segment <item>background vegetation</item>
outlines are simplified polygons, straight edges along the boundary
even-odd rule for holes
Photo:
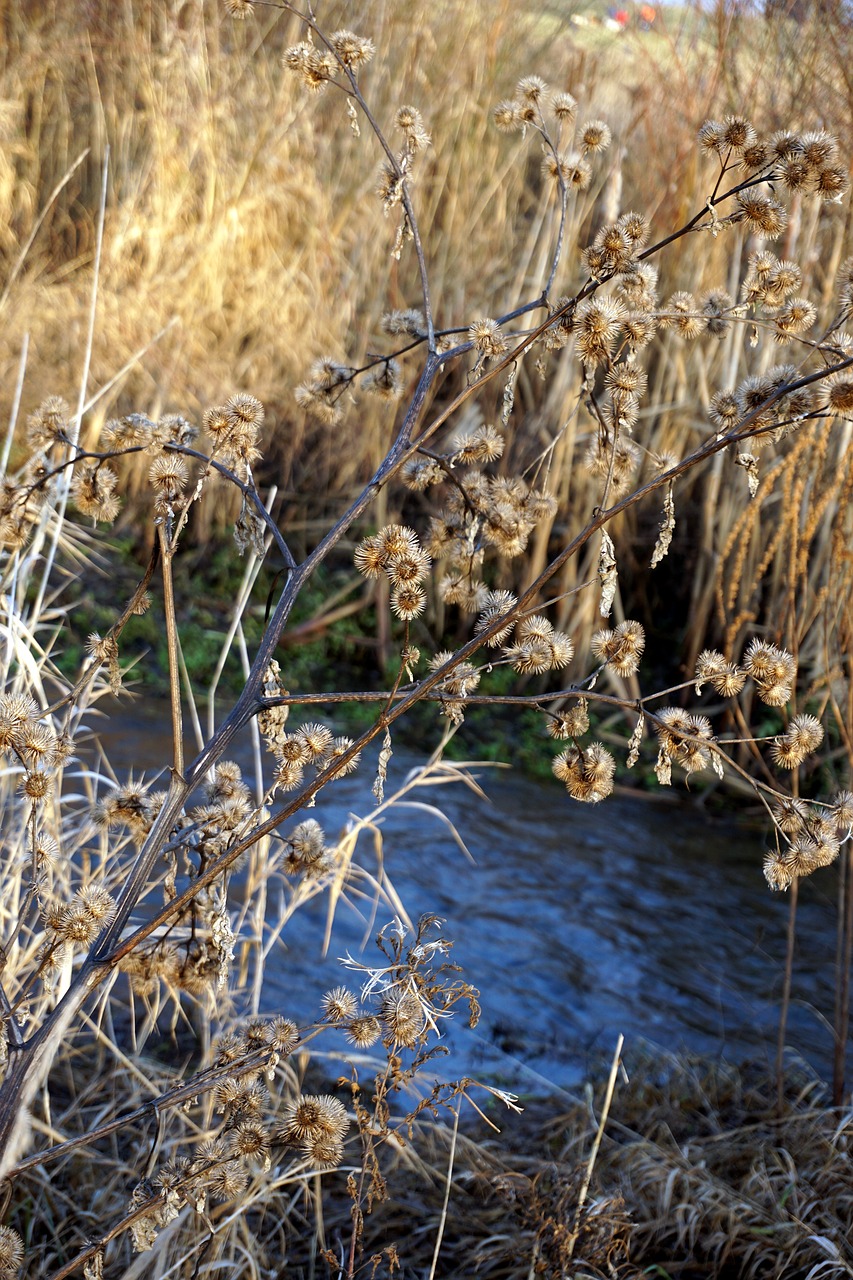
[[[362,395],[339,426],[314,422],[293,399],[313,359],[329,354],[355,367],[382,345],[381,314],[419,302],[414,261],[390,255],[395,225],[378,212],[372,139],[354,136],[339,96],[310,97],[281,68],[281,53],[304,35],[298,19],[261,4],[243,24],[209,0],[92,0],[78,6],[8,1],[0,9],[0,417],[14,422],[55,393],[73,400],[90,350],[84,445],[97,449],[107,421],[130,412],[191,418],[245,388],[267,406],[259,484],[299,561],[381,465],[393,433],[387,405]],[[151,1134],[152,1098],[180,1098],[181,1072],[138,1055],[129,1015],[119,1002],[59,1059],[35,1127],[43,1143],[82,1139],[118,1113],[139,1113],[118,1139],[103,1131],[106,1166],[81,1145],[19,1169],[9,1220],[25,1239],[34,1275],[101,1274],[349,1275],[532,1275],[737,1274],[851,1275],[847,1112],[826,1112],[811,1081],[764,1082],[691,1064],[638,1063],[635,1086],[524,1131],[516,1150],[458,1130],[462,1092],[443,1094],[447,1126],[411,1103],[426,1145],[408,1147],[405,1124],[393,1144],[394,1169],[370,1165],[377,1129],[387,1139],[387,1063],[370,1105],[351,1098],[371,1194],[336,1174],[324,1209],[319,1176],[304,1167],[267,1177],[261,1161],[236,1198],[211,1210],[201,1237],[189,1202],[151,1253],[132,1258],[127,1235],[107,1238],[127,1209],[128,1181],[181,1158],[183,1131]],[[614,132],[614,145],[571,214],[554,299],[583,283],[575,249],[624,209],[640,209],[663,235],[706,207],[710,169],[695,140],[703,120],[742,113],[763,133],[826,127],[853,156],[851,28],[844,11],[825,9],[801,22],[719,4],[713,11],[662,10],[653,33],[573,24],[568,8],[509,1],[420,5],[364,0],[357,23],[382,53],[370,67],[370,102],[383,121],[406,99],[423,105],[434,143],[413,187],[441,325],[466,327],[477,314],[502,315],[540,292],[553,248],[556,204],[542,177],[538,148],[495,132],[490,110],[530,73],[567,88]],[[674,545],[652,577],[646,568],[661,514],[657,500],[631,507],[612,522],[621,562],[617,616],[641,618],[648,634],[650,670],[691,675],[702,648],[738,653],[749,635],[767,635],[799,659],[802,702],[827,717],[827,742],[805,790],[845,785],[853,743],[850,423],[814,420],[780,443],[754,501],[722,452],[679,480]],[[578,362],[553,355],[542,378],[531,360],[521,365],[503,474],[518,474],[548,450],[556,508],[538,528],[525,557],[500,569],[495,586],[520,589],[545,567],[578,512],[592,513],[602,486],[585,462],[597,432]],[[649,392],[633,434],[643,456],[635,484],[706,437],[711,394],[774,362],[771,343],[756,351],[745,323],[717,342],[689,343],[663,332],[648,361]],[[351,569],[354,537],[346,536],[279,656],[287,680],[310,681],[310,663],[286,665],[294,643],[307,638],[342,667],[353,637],[377,683],[392,657],[386,584],[368,584]],[[214,601],[240,581],[218,565],[240,503],[217,490],[196,503],[188,530],[189,573],[175,584],[193,678],[201,679],[219,654],[208,635],[228,622]],[[835,315],[838,266],[851,254],[849,205],[794,198],[778,257],[798,260],[822,330]],[[741,231],[682,239],[661,261],[661,295],[739,287],[753,242]],[[97,545],[71,530],[58,567],[86,600],[86,622],[62,634],[68,671],[79,659],[86,629],[108,625],[110,591],[98,586]],[[129,581],[154,547],[146,462],[126,462],[119,524]],[[597,572],[593,545],[561,569],[553,620],[584,650],[601,622],[593,594],[569,595]],[[205,1006],[186,985],[149,1009],[142,1047],[169,1005],[175,1040],[195,1055],[192,1022],[204,1048]],[[371,528],[427,516],[423,498],[383,489],[370,515]],[[326,1088],[305,1057],[284,1067],[284,1110],[310,1088]],[[275,557],[254,586],[245,635],[250,649],[262,634]],[[432,598],[424,632],[462,640],[467,624]],[[500,414],[499,382],[465,406],[460,429]],[[429,389],[437,413],[467,386],[459,363]],[[102,178],[110,154],[93,341],[89,335]],[[270,878],[257,851],[246,879],[244,914]],[[375,1219],[356,1220],[387,1174],[393,1195]],[[351,4],[323,4],[324,28],[354,25]],[[851,935],[849,878],[842,886],[842,960]],[[38,962],[36,933],[20,939],[19,971]],[[81,820],[67,851],[84,859],[90,832]],[[137,644],[169,655],[141,617]],[[22,878],[5,920],[11,929],[27,890]],[[10,472],[26,454],[21,432],[11,438]],[[264,968],[257,938],[241,975]],[[175,1162],[156,1194],[188,1175]],[[409,1253],[398,1262],[391,1243],[409,1233]],[[766,708],[765,735],[784,727]],[[69,901],[75,890],[72,858],[65,872]],[[614,1121],[596,1162],[605,1116]],[[746,742],[738,760],[757,769]],[[635,689],[613,677],[623,700]]]

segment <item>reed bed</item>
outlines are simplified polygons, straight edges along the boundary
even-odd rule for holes
[[[0,1280],[28,1267],[43,1276],[462,1275],[849,1275],[846,1052],[853,923],[850,424],[853,419],[853,270],[845,200],[853,142],[844,15],[804,23],[729,12],[671,14],[653,36],[582,35],[558,9],[436,4],[413,23],[408,5],[366,3],[352,32],[344,3],[305,13],[292,3],[92,3],[81,9],[9,4],[0,11],[1,372],[9,424],[4,449],[0,742],[3,826],[0,1167],[10,1189],[0,1241]],[[462,1123],[518,1101],[500,1086],[435,1074],[440,1019],[480,1010],[437,919],[409,920],[382,855],[380,817],[419,786],[476,781],[442,756],[472,706],[534,710],[571,801],[605,805],[615,786],[614,732],[626,772],[644,758],[660,784],[727,781],[767,816],[767,885],[791,892],[790,943],[775,1080],[640,1063],[633,1091],[618,1088],[618,1050],[603,1101],[552,1122],[543,1154],[501,1152]],[[799,880],[840,860],[834,1112],[819,1108],[783,1058]],[[292,688],[284,644],[295,603],[327,562],[345,565],[373,601],[383,688]],[[154,606],[167,644],[172,744],[159,781],[119,778],[82,748],[104,695],[124,696],[126,628]],[[294,912],[322,894],[332,915],[349,899],[362,905],[376,938],[306,1025],[259,1013],[264,974]],[[174,561],[229,529],[243,566],[211,688],[201,691],[186,660]],[[55,658],[65,636],[64,584],[99,556],[105,526],[138,530],[139,579],[71,676]],[[376,744],[371,813],[334,838],[313,805]],[[421,703],[436,711],[435,750],[397,796],[385,795],[398,721]],[[256,643],[246,627],[262,565],[278,563]],[[338,706],[373,707],[369,726],[352,737],[335,732]],[[229,755],[238,733],[251,734],[256,776],[246,780]],[[243,673],[240,694],[224,711],[218,683],[228,661]]]

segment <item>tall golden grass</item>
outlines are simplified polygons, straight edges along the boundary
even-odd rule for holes
[[[78,731],[96,693],[120,684],[118,642],[130,605],[107,637],[94,637],[78,682],[64,680],[50,656],[63,620],[53,569],[85,558],[85,538],[58,501],[35,510],[4,564],[3,810],[8,859],[2,904],[7,1075],[0,1090],[4,1169],[15,1178],[13,1215],[40,1275],[283,1275],[290,1241],[303,1274],[392,1274],[398,1264],[387,1240],[374,1240],[362,1216],[384,1193],[384,1158],[437,1111],[453,1118],[442,1170],[402,1157],[444,1193],[424,1225],[432,1246],[414,1274],[459,1274],[471,1258],[489,1274],[631,1274],[632,1227],[616,1194],[587,1197],[606,1117],[567,1139],[568,1168],[490,1171],[491,1185],[515,1206],[512,1230],[446,1239],[466,1080],[397,1106],[427,1045],[430,1015],[475,993],[440,968],[444,939],[403,944],[404,908],[384,875],[371,882],[357,869],[353,831],[339,841],[277,832],[375,738],[382,743],[374,793],[381,808],[394,720],[427,696],[456,724],[480,675],[465,664],[502,629],[498,609],[417,679],[418,648],[444,629],[443,601],[432,602],[426,639],[407,625],[423,611],[394,594],[427,576],[419,539],[396,526],[404,508],[424,517],[427,502],[384,486],[405,459],[421,409],[432,415],[422,440],[474,511],[455,468],[468,460],[441,435],[443,415],[458,404],[457,427],[499,418],[508,383],[499,361],[478,382],[458,351],[447,373],[433,350],[421,381],[404,365],[410,408],[404,429],[365,395],[342,423],[313,424],[292,394],[316,356],[362,366],[379,345],[382,312],[419,304],[418,259],[392,255],[396,218],[382,219],[375,193],[377,148],[332,92],[312,100],[280,67],[281,53],[305,33],[295,14],[257,3],[241,24],[210,3],[92,3],[80,9],[8,4],[0,12],[0,367],[13,473],[26,454],[16,422],[50,394],[80,395],[81,445],[102,477],[95,450],[149,449],[144,463],[124,461],[128,524],[144,520],[152,554],[133,606],[158,570],[169,645],[173,747],[168,792],[98,792],[91,771],[69,772],[59,736]],[[658,775],[714,762],[770,808],[779,787],[754,738],[795,759],[788,805],[799,822],[800,756],[790,719],[807,707],[835,724],[820,782],[841,788],[851,751],[850,404],[780,431],[754,500],[707,420],[710,397],[777,362],[769,330],[738,315],[719,342],[687,345],[669,329],[649,352],[649,392],[632,435],[645,461],[621,506],[584,461],[600,433],[592,381],[567,349],[520,361],[508,446],[495,472],[553,490],[525,555],[494,570],[494,588],[516,589],[511,620],[540,628],[494,658],[524,676],[558,668],[591,644],[601,668],[559,694],[524,694],[571,742],[554,767],[576,798],[599,801],[612,790],[614,761],[600,743],[582,749],[581,698],[659,738]],[[408,5],[372,0],[358,18],[382,52],[363,79],[382,135],[402,101],[423,103],[434,144],[411,189],[439,327],[465,337],[470,322],[527,304],[539,338],[597,289],[578,256],[600,227],[631,207],[650,216],[653,242],[707,213],[708,228],[676,238],[662,259],[661,293],[740,287],[754,242],[741,221],[720,229],[713,210],[714,165],[694,145],[702,120],[743,110],[761,131],[831,125],[850,155],[853,135],[844,19],[766,24],[758,15],[671,13],[652,36],[575,28],[558,9],[437,3],[413,19]],[[239,945],[237,993],[255,1015],[269,945],[264,912],[274,887],[286,903],[278,924],[322,886],[335,904],[346,885],[399,916],[376,979],[386,1050],[348,1100],[356,1132],[350,1176],[327,1230],[318,1173],[343,1159],[340,1105],[316,1099],[288,1024],[237,1016],[224,997],[216,1008],[226,1040],[210,1049],[213,981]],[[349,552],[362,513],[384,531],[359,543],[355,560],[406,625],[397,676],[359,742],[310,726],[286,733],[286,707],[308,701],[279,680],[273,657],[297,592],[330,551]],[[793,1252],[809,1274],[849,1274],[849,1247],[830,1210],[784,1215],[784,1247],[773,1235],[788,1156],[728,1187],[666,1146],[634,1146],[622,1186],[646,1215],[632,1238],[639,1253],[655,1238],[721,1271],[737,1248],[743,1270],[782,1276]],[[214,456],[225,440],[233,497],[204,494],[192,534],[201,541],[235,518],[249,563],[225,646],[241,655],[247,684],[227,719],[206,729],[182,656],[171,564],[192,498],[179,496],[185,456],[202,491],[211,466],[174,421],[226,401],[205,418]],[[636,678],[643,628],[628,618],[629,648],[609,650],[596,585],[616,589],[599,530],[615,537],[622,586],[613,606],[620,624],[646,600],[645,624],[680,640],[660,645],[682,696],[709,644],[738,656],[748,635],[766,637],[781,693],[733,696],[730,743],[641,696]],[[501,138],[490,112],[529,73],[577,93],[583,117],[605,116],[617,143],[567,214],[564,256],[543,299],[561,211],[529,137]],[[842,852],[837,1033],[843,1056],[853,913],[849,794],[814,810],[792,863],[781,840],[767,876],[779,886]],[[794,198],[781,257],[798,259],[823,332],[834,316],[837,268],[849,251],[846,206]],[[256,656],[249,655],[240,624],[258,566],[273,539],[289,571]],[[259,715],[276,780],[247,789],[221,761],[235,733]],[[163,1012],[172,1013],[177,1043],[195,1018],[201,1060],[177,1071],[139,1059]],[[838,1131],[821,1112],[791,1159],[809,1161],[821,1196],[837,1170]],[[60,410],[42,410],[31,430],[62,494],[61,450],[77,448]],[[669,471],[675,484],[676,538],[654,579],[647,568]],[[278,486],[274,519],[267,518],[252,473],[262,405],[266,405],[264,482]],[[140,1028],[113,993],[122,966],[147,1002]],[[356,1024],[339,992],[306,1036]],[[225,873],[245,854],[244,896],[230,916]],[[817,1269],[813,1236],[829,1239],[840,1270]],[[110,505],[75,484],[79,510],[104,516]],[[343,2],[321,13],[327,31],[352,19]],[[0,1235],[0,1272],[11,1275],[14,1240]],[[195,760],[184,760],[183,715],[198,739]],[[109,1177],[85,1152],[96,1142],[109,1150]],[[59,780],[54,797],[38,761],[48,755]],[[763,1152],[780,1130],[761,1112]],[[45,493],[40,473],[25,473],[33,501]],[[133,1260],[127,1231],[152,1248]],[[748,1193],[749,1231],[734,1221]],[[551,606],[556,636],[534,614]],[[780,1071],[778,1118],[789,1105]]]
[[[105,418],[128,409],[196,414],[237,387],[251,387],[268,407],[268,452],[283,506],[310,524],[330,514],[376,467],[388,436],[382,413],[364,399],[346,449],[295,408],[291,393],[313,357],[327,353],[356,365],[377,345],[380,312],[418,299],[411,268],[391,260],[370,189],[375,160],[368,138],[352,139],[336,101],[308,102],[279,66],[280,51],[295,35],[294,21],[271,7],[250,24],[230,23],[214,0],[171,8],[162,5],[6,6],[0,62],[0,216],[4,278],[0,332],[0,413],[7,418],[24,336],[30,341],[23,409],[77,384],[86,329],[100,177],[107,144],[111,169],[91,382],[102,391],[86,422],[93,443]],[[376,3],[363,12],[389,60],[371,72],[371,97],[380,120],[389,119],[401,88],[441,104],[431,124],[438,144],[417,189],[433,286],[443,325],[464,323],[479,300],[496,312],[512,309],[539,279],[555,210],[533,168],[495,134],[488,111],[527,72],[584,91],[580,107],[606,116],[619,139],[611,159],[575,216],[571,232],[585,244],[594,218],[608,204],[647,212],[655,228],[675,226],[707,198],[708,168],[693,144],[703,119],[744,110],[761,130],[825,124],[846,144],[852,138],[844,24],[766,24],[754,14],[661,11],[661,32],[620,36],[571,26],[565,12],[504,1],[488,7],[436,4],[414,16],[402,6]],[[761,505],[744,513],[741,493],[723,479],[720,459],[700,495],[684,484],[682,555],[694,571],[686,666],[710,638],[736,640],[750,624],[784,616],[784,639],[801,644],[784,602],[802,589],[818,599],[823,552],[795,585],[791,546],[844,538],[846,451],[843,443],[785,465],[829,476],[818,529],[802,524],[794,500],[780,504],[767,484]],[[654,454],[680,453],[706,424],[705,407],[713,389],[756,369],[743,328],[711,350],[666,341],[652,361],[650,410],[642,416],[640,443]],[[597,492],[582,463],[593,425],[581,407],[577,368],[567,360],[543,382],[523,372],[517,396],[521,417],[506,463],[509,472],[551,443],[560,529],[568,510],[594,506]],[[848,248],[845,210],[796,207],[780,255],[803,263],[805,288],[830,308],[835,269]],[[730,244],[705,238],[676,247],[663,266],[662,291],[719,287],[739,265]],[[203,540],[234,508],[206,503],[192,535]],[[556,294],[577,285],[577,261],[569,254]],[[347,5],[327,6],[330,27],[346,19]],[[571,564],[560,585],[570,591],[580,579]],[[548,529],[538,535],[539,564],[547,554]],[[451,379],[437,394],[446,398],[459,386]],[[727,567],[725,592],[716,570]]]

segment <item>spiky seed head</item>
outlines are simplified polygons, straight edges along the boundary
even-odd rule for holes
[[[777,238],[787,225],[787,213],[783,206],[772,197],[753,190],[738,193],[736,198],[742,214],[750,229],[767,238]]]
[[[496,127],[500,132],[509,133],[518,131],[524,127],[525,122],[516,102],[512,101],[503,101],[493,109],[492,118]]]
[[[225,413],[232,428],[239,430],[250,428],[259,429],[263,423],[265,412],[263,404],[253,395],[246,393],[237,393],[229,398],[224,407]]]
[[[757,140],[745,146],[741,152],[741,167],[748,172],[755,172],[768,166],[772,157],[769,146],[763,141]]]
[[[729,313],[734,305],[734,300],[726,290],[720,289],[708,291],[700,300],[700,306],[703,314],[706,318],[708,332],[715,337],[722,338],[728,330],[730,323]]]
[[[575,329],[578,351],[584,364],[593,366],[605,362],[610,354],[618,332],[619,326],[625,314],[625,307],[615,299],[594,297],[582,302],[575,313]]]
[[[357,546],[354,553],[354,563],[357,570],[364,576],[370,579],[374,579],[380,577],[384,569],[387,558],[387,554],[381,540],[374,536],[363,539]]]
[[[722,143],[728,149],[741,152],[747,147],[753,145],[756,140],[756,134],[754,128],[745,117],[731,115],[725,118],[722,128]]]
[[[408,621],[420,615],[426,607],[426,594],[423,588],[415,582],[397,584],[392,590],[390,604],[392,611],[404,621]]]
[[[575,119],[577,111],[577,102],[573,96],[567,92],[558,92],[554,94],[551,103],[551,107],[555,116],[559,121],[570,123]]]
[[[370,39],[359,35],[347,29],[342,29],[333,34],[330,42],[339,59],[352,71],[356,72],[373,58],[375,51],[374,42]]]
[[[794,873],[785,857],[780,855],[775,851],[771,850],[765,854],[763,872],[769,887],[775,891],[782,891],[788,889],[793,880]]]
[[[328,1021],[334,1024],[339,1024],[351,1021],[357,1010],[357,1000],[354,994],[342,986],[337,986],[324,994],[321,1003],[324,1015]]]
[[[239,1160],[230,1160],[217,1165],[211,1172],[207,1185],[209,1193],[216,1201],[223,1202],[233,1200],[241,1196],[248,1184],[250,1173],[248,1168]]]
[[[659,317],[660,328],[673,327],[681,337],[691,340],[697,337],[707,326],[707,317],[700,312],[693,295],[689,291],[680,290],[673,293],[666,303]]]
[[[14,1229],[7,1226],[0,1226],[0,1277],[4,1280],[10,1280],[18,1275],[24,1258],[24,1247],[22,1238]]]
[[[801,154],[802,150],[802,142],[799,135],[788,130],[779,130],[772,135],[769,141],[770,150],[773,155],[783,160]]]
[[[609,147],[612,139],[611,131],[608,125],[600,120],[592,120],[583,125],[580,131],[579,136],[582,148],[585,154],[601,153]]]
[[[420,1002],[413,992],[396,988],[392,988],[384,993],[380,1002],[379,1016],[389,1035],[395,1043],[410,1048],[414,1046],[425,1025],[424,1013]]]
[[[508,348],[508,343],[496,320],[487,317],[474,321],[468,331],[468,339],[472,342],[479,353],[488,358],[497,358],[506,352]]]
[[[389,358],[384,360],[365,375],[362,381],[362,388],[381,399],[390,401],[398,399],[403,394],[404,386],[402,371],[398,361]]]
[[[285,1017],[278,1015],[269,1022],[267,1029],[267,1039],[270,1046],[278,1055],[285,1056],[291,1053],[299,1043],[300,1037],[298,1027],[294,1021]]]
[[[346,1028],[347,1039],[357,1048],[362,1049],[370,1048],[380,1038],[382,1029],[379,1020],[373,1014],[357,1016],[350,1020]]]
[[[726,128],[721,122],[708,119],[702,125],[698,134],[698,139],[701,147],[705,150],[720,155],[725,148],[724,133]]]
[[[814,172],[836,163],[838,158],[838,144],[835,138],[823,128],[802,134],[800,140],[800,153],[805,164]]]
[[[537,75],[531,75],[522,78],[518,83],[516,91],[518,99],[534,105],[539,103],[548,90],[547,83]]]
[[[649,232],[649,223],[645,215],[634,211],[628,211],[620,215],[616,225],[621,229],[636,252],[640,249],[647,239]]]
[[[316,721],[302,726],[298,731],[297,735],[303,743],[309,758],[312,762],[326,755],[333,741],[332,731],[327,726]]]
[[[561,168],[567,185],[571,190],[583,192],[587,190],[592,180],[592,168],[582,155],[574,152],[562,157]]]

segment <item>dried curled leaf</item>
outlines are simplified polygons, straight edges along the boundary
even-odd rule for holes
[[[746,471],[750,497],[755,498],[759,485],[758,460],[756,456],[750,453],[744,452],[737,455],[735,459],[735,464],[741,466]]]
[[[627,760],[627,767],[632,769],[639,759],[640,747],[644,736],[645,720],[641,714],[629,740],[629,750]]]
[[[372,793],[380,805],[384,799],[384,788],[387,777],[387,768],[392,756],[392,742],[390,729],[386,728],[382,747],[379,756],[377,766],[377,773],[372,788]]]
[[[602,541],[600,553],[598,570],[601,587],[600,615],[606,617],[610,614],[618,583],[618,576],[614,545],[612,539],[606,531],[602,529]]]
[[[664,499],[663,510],[663,517],[659,527],[658,536],[651,560],[650,565],[653,569],[666,555],[670,547],[675,526],[675,514],[673,488],[672,482],[669,483]]]

